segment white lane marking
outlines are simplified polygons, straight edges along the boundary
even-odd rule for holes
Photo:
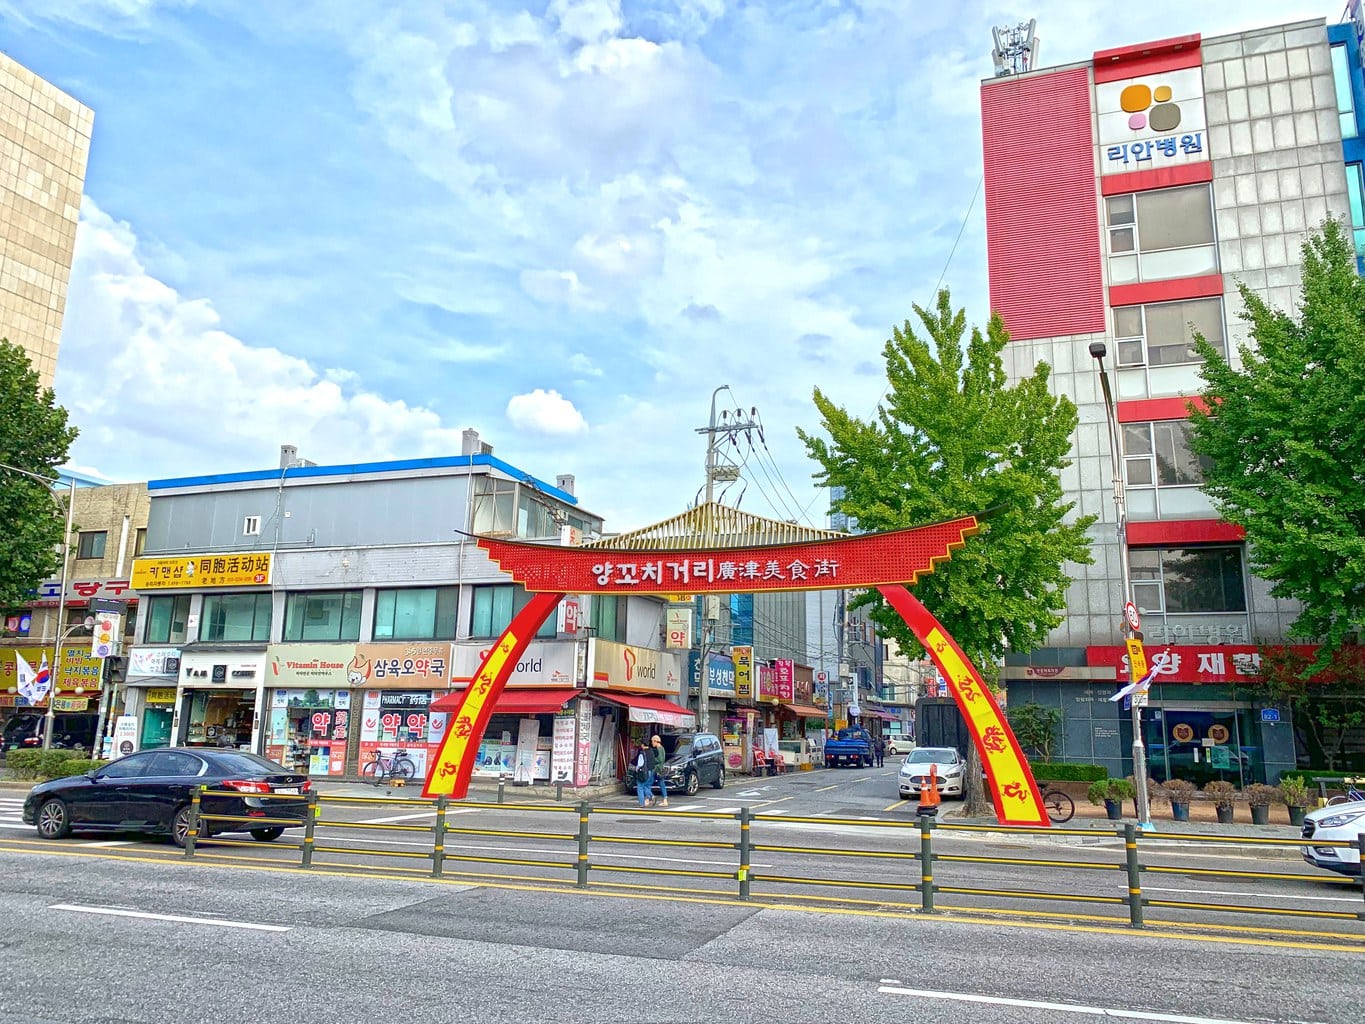
[[[175,915],[167,915],[111,908],[62,904],[55,904],[48,909],[107,916],[121,917],[203,925],[275,932],[288,932],[292,927],[256,923]]]
[[[435,816],[435,810],[367,819],[363,819],[355,824],[385,824]],[[470,813],[473,809],[452,809],[447,810],[447,814],[456,813]]]
[[[1171,1014],[1103,1007],[1006,998],[963,993],[942,992],[887,986],[881,986],[878,991],[885,994],[907,995],[922,998],[1069,1012],[1094,1016],[1150,1021],[1170,1022],[1170,1024],[1245,1024],[1231,1019]]]
[[[82,844],[87,847],[97,847],[101,848],[125,846],[134,844],[137,840],[110,840],[106,841],[91,842]]]

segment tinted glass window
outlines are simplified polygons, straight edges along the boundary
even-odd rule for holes
[[[957,752],[949,748],[918,748],[909,754],[907,759],[909,763],[944,763],[957,761]]]
[[[203,767],[203,762],[194,755],[179,751],[160,751],[153,755],[147,774],[153,776],[197,776]]]
[[[268,641],[270,637],[271,609],[271,594],[257,594],[210,595],[204,598],[201,631],[201,640],[232,642]]]
[[[212,758],[212,768],[217,771],[246,776],[268,774],[279,774],[287,772],[283,767],[261,756],[245,752],[216,752]]]
[[[286,597],[284,641],[358,641],[360,634],[361,606],[361,591],[291,593]]]
[[[99,771],[100,777],[114,779],[133,778],[145,775],[153,757],[152,753],[144,753],[132,755],[112,763]]]
[[[375,640],[410,639],[455,639],[455,616],[458,599],[458,589],[454,587],[439,588],[417,588],[377,591],[373,631]]]

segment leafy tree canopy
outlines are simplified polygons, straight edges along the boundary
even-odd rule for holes
[[[809,453],[821,465],[816,480],[845,491],[836,508],[857,519],[860,529],[882,531],[989,512],[986,530],[914,586],[915,592],[978,665],[993,663],[1008,649],[1027,651],[1041,644],[1060,621],[1070,580],[1064,565],[1093,561],[1086,532],[1094,516],[1066,521],[1074,505],[1064,501],[1058,473],[1066,467],[1078,416],[1072,401],[1049,393],[1047,364],[1039,363],[1031,376],[1007,387],[1001,355],[1009,337],[999,316],[992,316],[984,335],[974,327],[968,340],[965,311],[953,311],[948,290],[940,290],[934,310],[914,307],[925,337],[907,320],[884,346],[889,389],[873,420],[861,422],[816,390],[813,396],[828,440],[797,430]],[[875,606],[872,615],[906,651],[921,650],[905,625],[871,593],[858,600]]]
[[[1193,450],[1211,460],[1203,486],[1225,518],[1245,528],[1250,564],[1256,575],[1270,582],[1273,596],[1300,601],[1304,608],[1290,629],[1291,636],[1322,641],[1319,669],[1365,620],[1365,282],[1360,278],[1348,232],[1331,219],[1303,245],[1302,295],[1296,317],[1272,307],[1244,285],[1239,286],[1254,346],[1239,345],[1240,370],[1202,338],[1197,339],[1203,367],[1205,409],[1192,408]]]
[[[39,388],[39,379],[23,349],[0,338],[0,464],[23,470],[54,482],[58,479],[57,467],[67,460],[69,449],[78,432],[67,424],[67,412],[55,404],[52,388]],[[5,534],[0,545],[0,607],[24,603],[36,586],[60,570],[65,513],[48,484],[0,467],[0,520]]]

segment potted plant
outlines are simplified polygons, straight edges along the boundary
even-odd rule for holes
[[[1304,819],[1305,809],[1308,805],[1309,796],[1307,784],[1300,776],[1286,775],[1282,776],[1279,783],[1280,799],[1287,807],[1290,825],[1301,826]]]
[[[1279,788],[1261,783],[1253,783],[1245,787],[1243,793],[1250,806],[1253,824],[1268,824],[1269,814],[1269,806],[1280,799],[1280,793]]]
[[[1120,820],[1122,816],[1122,804],[1125,799],[1131,799],[1135,794],[1135,786],[1126,779],[1109,778],[1092,783],[1087,792],[1087,797],[1091,803],[1105,805],[1108,820]]]
[[[1160,793],[1171,802],[1173,821],[1189,821],[1190,802],[1197,789],[1195,785],[1187,780],[1176,778],[1171,778],[1160,785]]]
[[[1232,823],[1234,819],[1233,811],[1236,794],[1236,788],[1229,782],[1222,780],[1215,780],[1205,784],[1204,791],[1214,803],[1218,822],[1223,823]]]

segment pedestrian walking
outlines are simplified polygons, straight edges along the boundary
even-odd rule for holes
[[[660,736],[656,734],[651,738],[651,770],[652,782],[657,781],[662,795],[658,806],[668,807],[668,792],[663,770],[667,755]]]
[[[884,736],[879,736],[875,741],[874,745],[875,765],[878,767],[883,767],[887,744]]]
[[[650,746],[642,742],[638,745],[634,762],[637,795],[640,807],[647,807],[653,804],[652,789],[653,776],[652,767],[653,758]]]

